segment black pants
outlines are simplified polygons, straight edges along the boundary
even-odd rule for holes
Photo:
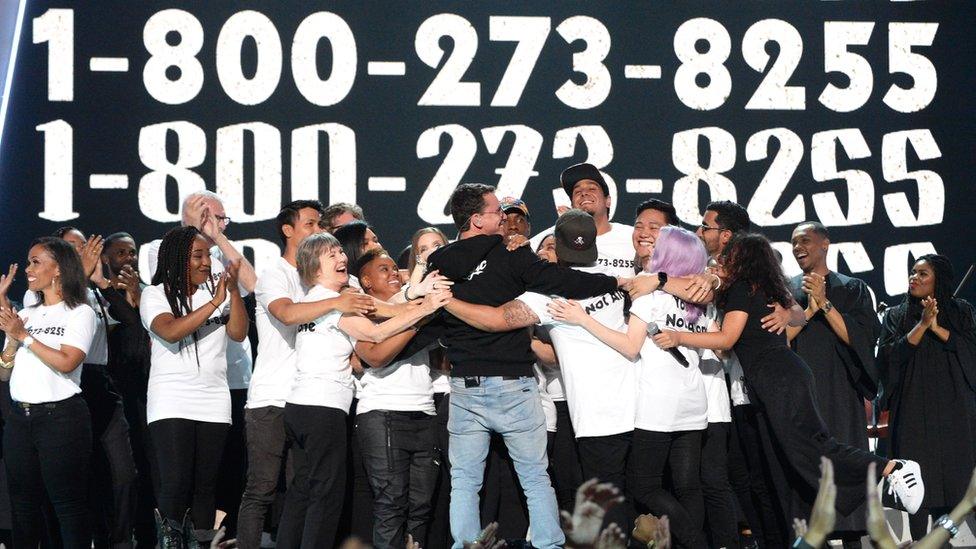
[[[279,492],[281,475],[286,463],[288,449],[284,418],[284,409],[272,406],[245,410],[246,434],[248,460],[247,479],[240,506],[237,522],[237,536],[238,544],[241,549],[259,549],[266,517]]]
[[[793,516],[792,501],[798,496],[812,506],[820,479],[820,457],[825,456],[833,462],[837,489],[836,505],[839,513],[847,515],[864,502],[866,495],[866,469],[870,463],[875,463],[881,471],[888,461],[866,451],[841,443],[830,434],[819,412],[815,394],[813,375],[808,366],[795,353],[784,347],[771,350],[760,356],[742,363],[751,398],[765,418],[760,424],[760,434],[768,464],[773,467],[776,492],[784,511],[780,524],[790,524]]]
[[[709,423],[703,435],[700,476],[707,521],[709,541],[711,546],[732,549],[739,546],[738,532],[735,510],[735,498],[730,485],[728,471],[728,457],[731,423]]]
[[[49,499],[59,524],[61,540],[65,549],[90,549],[91,539],[87,498],[92,440],[91,420],[87,405],[79,394],[65,400],[39,405],[30,405],[27,410],[16,402],[4,427],[3,440],[4,454],[13,515],[12,534],[14,547],[36,547],[44,535],[43,511],[45,499]]]
[[[373,546],[382,549],[388,548],[401,549],[405,547],[407,533],[422,546],[426,546],[426,535],[431,513],[431,502],[439,471],[434,458],[434,417],[421,412],[404,412],[375,410],[356,416],[355,427],[374,501]]]
[[[754,538],[764,547],[779,547],[788,545],[785,532],[780,528],[778,511],[766,472],[762,447],[759,437],[757,411],[752,404],[733,406],[732,438],[729,455],[729,476],[735,494]]]
[[[244,415],[248,389],[230,389],[232,408],[232,423],[229,427],[219,470],[216,491],[216,506],[226,513],[221,525],[227,528],[227,539],[236,538],[238,514],[245,485],[246,473],[248,465],[248,456],[246,443]]]
[[[575,492],[583,480],[576,438],[569,415],[568,405],[566,401],[556,401],[557,425],[550,455],[550,472],[560,509],[572,512],[575,505]]]
[[[211,529],[215,520],[215,491],[219,467],[228,427],[226,423],[205,422],[178,418],[155,420],[148,426],[156,457],[160,487],[157,498],[160,515],[181,522],[187,509],[191,509],[191,517],[197,529]]]
[[[156,472],[154,456],[149,439],[146,412],[147,393],[144,378],[132,374],[127,378],[112,377],[116,384],[116,388],[120,390],[125,415],[129,429],[128,434],[137,476],[137,501],[132,520],[137,547],[152,547],[157,541],[155,529],[154,509],[157,507],[153,479]],[[118,364],[116,368],[136,368],[139,364]]]
[[[81,379],[82,395],[86,402],[91,416],[93,443],[90,495],[94,544],[95,548],[115,547],[119,548],[132,547],[133,514],[138,504],[136,467],[129,437],[129,427],[121,397],[116,391],[104,365],[84,364]]]
[[[629,486],[637,503],[657,516],[668,515],[670,519],[672,537],[676,546],[698,548],[706,546],[702,530],[704,507],[699,473],[701,458],[701,431],[658,432],[635,429],[633,436],[633,446],[628,471]],[[673,495],[664,488],[665,472],[670,469],[670,478]]]
[[[631,525],[636,517],[633,499],[633,492],[628,475],[628,463],[632,455],[633,431],[613,435],[577,438],[577,445],[583,481],[596,478],[601,482],[609,482],[614,484],[625,498],[624,502],[615,506],[608,511],[604,523],[614,522],[619,525]]]
[[[286,433],[294,451],[295,478],[288,491],[279,527],[277,546],[282,549],[303,548],[331,549],[335,543],[344,501],[346,483],[347,429],[346,413],[339,409],[320,406],[307,406],[288,403],[285,408],[285,421]]]
[[[433,498],[432,516],[427,536],[427,549],[449,549],[453,542],[450,532],[449,519],[449,502],[451,486],[450,478],[449,445],[449,435],[447,427],[450,393],[435,393],[434,397],[437,414],[435,418],[435,457],[439,469],[438,480]]]
[[[373,502],[373,496],[363,460],[361,446],[358,441],[358,435],[354,426],[358,404],[358,399],[354,398],[350,407],[350,411],[346,418],[347,427],[346,464],[347,462],[344,505],[336,538],[341,541],[351,536],[355,536],[367,544],[371,544],[374,521]]]

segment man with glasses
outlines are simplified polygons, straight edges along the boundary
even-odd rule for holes
[[[556,499],[547,471],[547,431],[537,383],[533,373],[534,356],[531,349],[529,332],[523,329],[491,333],[474,328],[446,312],[443,317],[444,334],[440,342],[446,346],[451,365],[451,393],[449,423],[452,490],[450,503],[451,527],[455,549],[474,540],[481,529],[478,494],[482,486],[491,431],[501,434],[512,458],[528,504],[533,546],[540,549],[562,547],[566,541],[560,526]],[[526,246],[509,252],[502,237],[506,219],[492,186],[463,183],[451,196],[451,213],[460,235],[458,240],[433,252],[428,259],[428,270],[435,270],[455,281],[452,291],[458,299],[475,304],[499,306],[528,291],[579,299],[609,293],[625,282],[606,275],[580,272],[543,261]]]
[[[730,201],[720,201],[707,204],[701,225],[697,229],[696,233],[702,240],[710,257],[717,258],[721,252],[735,234],[748,231],[750,223],[749,213],[740,205]]]

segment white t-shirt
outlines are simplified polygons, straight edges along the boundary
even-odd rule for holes
[[[547,306],[553,299],[540,294],[528,292],[518,297],[538,316],[540,323],[550,327],[549,332],[560,361],[564,391],[576,437],[604,436],[633,431],[636,405],[636,377],[637,363],[629,360],[581,327],[556,321],[548,314]],[[615,291],[604,295],[580,301],[584,309],[603,325],[619,331],[624,331],[624,298],[621,292]],[[589,272],[599,272],[600,267],[587,267],[578,269]]]
[[[544,380],[540,381],[540,389],[546,392],[553,402],[560,402],[566,400],[565,393],[563,388],[562,373],[558,364],[550,366],[537,364],[537,366],[540,370]],[[540,326],[536,329],[544,331],[548,334],[549,328],[546,326]]]
[[[274,301],[284,298],[296,303],[301,301],[306,292],[296,269],[283,258],[279,258],[276,262],[264,270],[258,279],[255,289],[256,306],[255,313],[255,320],[258,333],[258,351],[254,371],[250,383],[246,408],[257,408],[269,406],[283,407],[292,387],[296,369],[296,337],[299,326],[283,324],[269,312],[268,307]]]
[[[557,420],[557,413],[554,401],[552,397],[546,390],[546,378],[540,365],[537,362],[533,367],[535,377],[539,385],[539,389],[540,399],[545,418],[547,432],[556,432]]]
[[[712,350],[702,349],[700,353],[700,362],[699,366],[703,377],[707,398],[707,418],[709,423],[731,423],[731,406],[730,399],[723,362]],[[706,310],[704,319],[699,319],[699,322],[706,322],[710,328],[714,325],[716,316],[714,305],[709,305]]]
[[[63,301],[51,306],[39,305],[25,308],[17,313],[23,319],[26,331],[39,342],[54,349],[59,349],[64,345],[76,348],[88,354],[96,331],[97,319],[91,307],[83,304],[70,310]],[[42,362],[36,355],[22,344],[16,353],[10,380],[10,394],[14,401],[36,404],[63,400],[81,392],[80,385],[82,368],[81,364],[69,373],[61,373]]]
[[[169,343],[152,331],[151,324],[160,314],[173,313],[161,284],[144,288],[141,296],[139,310],[142,322],[151,337],[151,364],[148,385],[147,408],[147,422],[176,418],[218,423],[231,423],[231,403],[227,375],[226,351],[229,339],[226,333],[226,317],[229,313],[230,297],[226,298],[221,307],[213,311],[205,323],[196,330],[197,340],[195,344],[191,334],[176,343]],[[190,308],[196,310],[202,307],[212,308],[209,303],[214,297],[201,286],[190,298]]]
[[[434,392],[430,372],[429,350],[425,348],[409,357],[380,368],[364,367],[365,371],[360,380],[361,389],[357,390],[357,415],[376,410],[409,411],[419,411],[431,415],[436,414],[433,397]]]
[[[625,224],[610,222],[611,230],[606,233],[597,236],[596,245],[598,252],[598,258],[596,264],[600,269],[593,271],[617,277],[631,277],[635,276],[634,263],[636,254],[632,243],[633,227]],[[554,227],[551,227],[529,239],[533,251],[537,249],[540,242],[554,231]]]
[[[253,367],[250,339],[246,337],[242,342],[230,340],[227,347],[227,359],[228,363],[227,376],[229,387],[233,390],[247,389],[249,385]],[[162,239],[151,241],[143,247],[146,251],[140,253],[140,268],[142,273],[147,273],[150,280],[156,271],[159,249]],[[210,248],[211,262],[211,273],[215,278],[224,272],[226,264],[229,262],[216,245]],[[243,298],[250,293],[239,283],[239,289]],[[145,270],[143,270],[143,263],[145,263]]]
[[[707,396],[702,373],[699,367],[699,352],[685,347],[676,347],[689,363],[688,367],[683,366],[667,351],[660,348],[649,338],[645,338],[641,351],[636,428],[649,431],[664,432],[699,430],[707,427]],[[651,294],[639,297],[631,305],[631,314],[648,323],[656,323],[660,329],[687,332],[706,332],[710,320],[704,314],[690,325],[685,318],[685,301],[659,290]]]
[[[440,370],[430,369],[430,375],[433,388],[435,394],[450,394],[450,377]]]
[[[86,289],[87,302],[95,313],[97,322],[95,333],[85,359],[85,364],[108,365],[108,350],[106,326],[113,326],[120,323],[108,314],[109,304],[100,292],[96,295],[95,291],[90,287]],[[22,301],[24,307],[31,307],[39,302],[36,292],[28,290],[25,294]]]
[[[337,408],[348,414],[355,390],[349,357],[353,353],[355,340],[340,330],[338,324],[342,314],[338,311],[331,311],[312,322],[299,327],[296,339],[296,372],[292,389],[287,399],[288,403],[304,405]],[[337,292],[316,285],[302,298],[301,302],[311,302],[340,296]]]

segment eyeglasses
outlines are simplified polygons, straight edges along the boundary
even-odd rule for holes
[[[503,211],[500,207],[498,208],[499,209],[482,212],[477,212],[478,214],[485,215],[494,215],[505,216],[505,215]]]
[[[231,218],[227,216],[224,216],[216,215],[214,216],[217,221],[221,223],[225,226],[229,225],[231,222]]]
[[[711,227],[702,223],[699,227],[703,232],[707,232],[709,230],[727,230],[726,228],[720,227]]]

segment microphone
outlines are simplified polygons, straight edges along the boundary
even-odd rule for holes
[[[671,347],[673,348],[666,349],[681,365],[687,368],[690,365],[687,359],[676,347]],[[647,332],[649,336],[653,336],[657,334],[661,331],[658,325],[654,322],[647,323]]]

